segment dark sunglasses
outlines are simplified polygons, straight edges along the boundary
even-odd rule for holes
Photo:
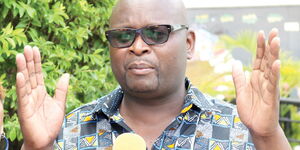
[[[123,48],[130,47],[134,42],[138,34],[142,36],[141,37],[145,43],[149,45],[153,45],[162,44],[168,41],[170,33],[174,31],[177,31],[183,29],[188,29],[188,26],[184,25],[155,25],[151,26],[147,26],[139,29],[127,28],[122,28],[109,30],[105,32],[107,38],[111,46],[115,48]]]

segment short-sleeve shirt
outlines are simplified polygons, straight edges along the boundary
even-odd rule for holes
[[[152,150],[251,150],[255,149],[251,136],[246,126],[241,121],[238,115],[235,105],[219,100],[204,94],[191,84],[187,78],[185,81],[186,91],[186,95],[184,99],[184,104],[180,113],[161,134],[156,140],[152,146]],[[128,127],[124,119],[120,114],[119,109],[124,93],[120,86],[109,94],[94,101],[78,108],[66,115],[59,135],[55,143],[54,142],[55,149],[64,150],[111,150],[115,140],[120,134],[134,131]]]

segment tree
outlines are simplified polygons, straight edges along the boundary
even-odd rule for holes
[[[16,102],[15,80],[16,72],[15,58],[16,54],[22,52],[25,45],[38,46],[41,52],[43,64],[43,72],[47,89],[50,94],[54,93],[56,80],[64,73],[70,73],[71,77],[67,101],[67,112],[81,105],[91,101],[106,94],[116,87],[117,83],[112,74],[110,67],[109,52],[104,32],[108,27],[108,20],[115,0],[74,0],[70,1],[66,0],[0,0],[0,80],[7,92],[4,105],[5,113],[5,131],[13,146],[12,149],[18,149],[21,143],[22,138],[16,112],[17,107]]]

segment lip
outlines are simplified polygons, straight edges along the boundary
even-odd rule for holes
[[[134,63],[130,63],[128,66],[128,71],[136,75],[145,75],[150,73],[154,71],[155,69],[151,64],[144,62],[133,62]]]

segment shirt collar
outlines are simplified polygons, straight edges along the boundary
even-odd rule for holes
[[[187,111],[184,110],[189,110],[191,105],[192,104],[198,108],[204,111],[213,111],[217,112],[221,111],[214,105],[214,99],[211,97],[200,92],[197,88],[192,85],[188,78],[185,79],[185,84],[187,92],[186,96],[185,97],[185,102],[182,111],[182,113]],[[110,117],[114,115],[118,109],[119,107],[124,94],[124,93],[120,86],[113,91],[109,94],[96,100],[96,105],[94,109],[89,113],[86,115],[96,115],[100,113],[104,113],[106,116]]]

